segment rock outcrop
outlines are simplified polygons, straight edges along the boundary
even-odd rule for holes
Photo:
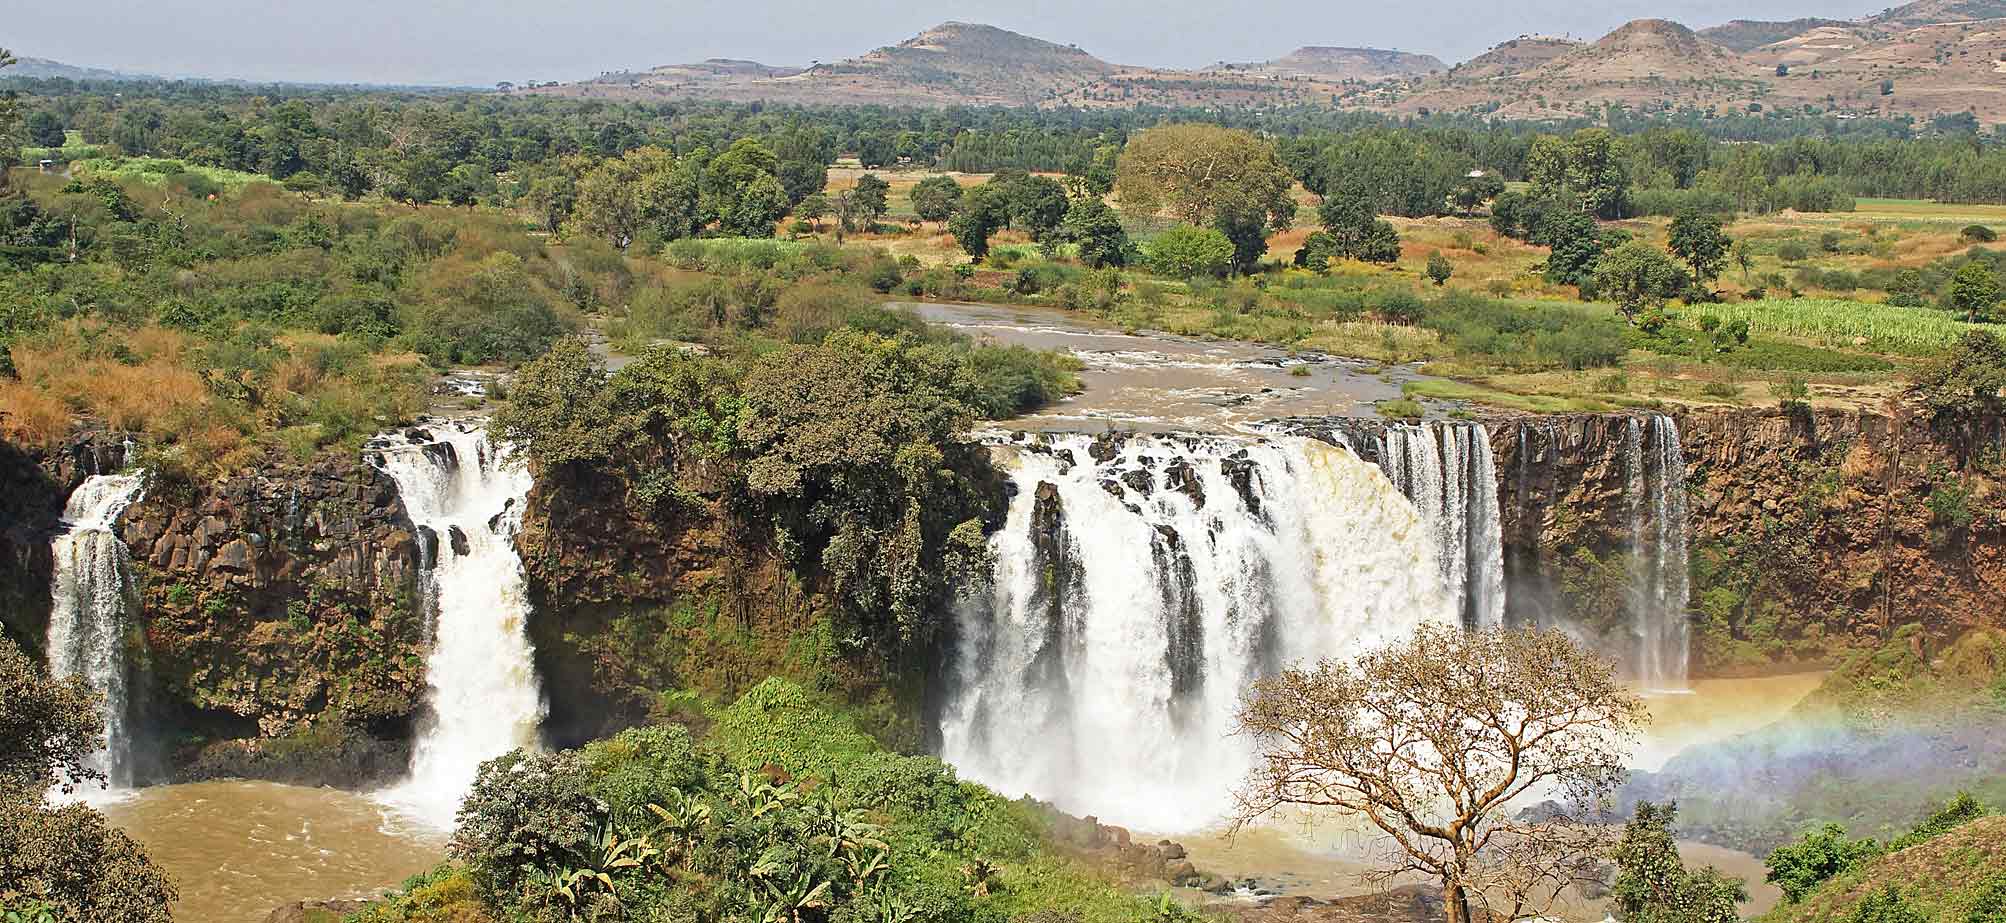
[[[1755,673],[1829,661],[1837,652],[1872,644],[1902,624],[1919,623],[1934,637],[1950,639],[1977,625],[1998,625],[2006,616],[2006,507],[2002,507],[1997,431],[1975,449],[1963,435],[1940,432],[1912,417],[1851,411],[1707,410],[1679,414],[1689,499],[1695,674]],[[1499,479],[1511,614],[1520,620],[1558,611],[1594,623],[1623,602],[1627,519],[1624,415],[1578,415],[1489,421]]]

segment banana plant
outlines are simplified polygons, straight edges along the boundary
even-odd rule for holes
[[[800,798],[794,783],[790,781],[776,785],[750,772],[740,774],[734,796],[736,801],[756,818],[780,809]]]
[[[660,821],[653,833],[660,836],[665,847],[663,860],[673,862],[694,843],[700,831],[710,823],[714,813],[712,805],[700,797],[672,789],[666,805],[653,803],[646,805],[646,809]]]

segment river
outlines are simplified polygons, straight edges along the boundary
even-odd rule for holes
[[[1400,398],[1402,383],[1422,377],[1409,366],[1383,366],[1367,361],[1299,353],[1247,342],[1190,338],[1161,333],[1128,334],[1080,314],[1047,308],[935,303],[894,304],[937,326],[997,344],[1068,351],[1082,362],[1082,393],[1006,423],[1011,428],[1037,431],[1096,432],[1112,426],[1139,432],[1252,433],[1259,422],[1290,416],[1371,415],[1374,402]]]
[[[138,840],[173,879],[181,895],[173,910],[177,920],[199,923],[258,923],[277,905],[302,900],[368,897],[438,863],[444,858],[444,837],[402,819],[359,793],[260,782],[218,781],[143,788],[100,805],[111,822]]]

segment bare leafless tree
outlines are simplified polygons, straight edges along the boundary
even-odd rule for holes
[[[1292,669],[1254,685],[1239,715],[1242,730],[1259,740],[1260,758],[1237,794],[1242,825],[1286,805],[1329,810],[1367,820],[1397,845],[1392,858],[1372,874],[1380,882],[1417,872],[1441,882],[1449,923],[1469,922],[1475,904],[1494,920],[1518,920],[1544,913],[1568,884],[1583,875],[1617,832],[1588,818],[1626,777],[1625,761],[1647,714],[1640,700],[1616,680],[1612,665],[1556,632],[1520,628],[1469,632],[1451,626],[1429,626],[1409,639],[1345,662],[1325,661],[1313,669]],[[1533,798],[1555,802],[1533,816],[1522,811]]]

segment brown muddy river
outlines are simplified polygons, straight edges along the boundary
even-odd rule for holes
[[[1046,308],[961,304],[895,303],[930,323],[997,344],[1067,351],[1082,361],[1083,393],[1003,424],[1011,428],[1039,431],[1095,432],[1113,426],[1140,432],[1252,432],[1255,423],[1287,416],[1372,415],[1374,401],[1400,398],[1402,382],[1422,377],[1409,366],[1381,366],[1367,361],[1310,355],[1293,356],[1286,351],[1251,343],[1190,338],[1158,333],[1128,334],[1077,314]]]
[[[113,823],[139,841],[174,880],[181,897],[173,909],[176,920],[192,923],[258,923],[277,905],[302,900],[368,897],[440,862],[444,855],[444,837],[407,824],[361,794],[260,782],[222,781],[145,788],[101,808]]]

